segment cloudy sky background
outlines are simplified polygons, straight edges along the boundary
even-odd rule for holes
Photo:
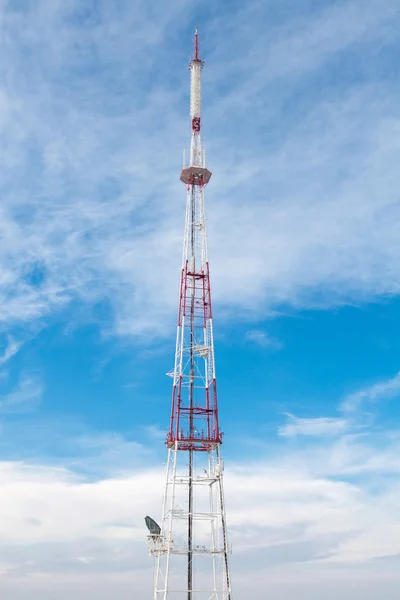
[[[179,178],[183,145],[188,144],[188,70],[194,24],[200,26],[204,71],[204,135],[213,178],[206,192],[221,416],[225,436],[226,486],[235,598],[280,598],[366,600],[397,598],[400,584],[400,323],[400,238],[399,169],[400,159],[399,50],[400,6],[397,0],[267,0],[213,2],[122,0],[0,0],[0,191],[0,594],[8,600],[85,600],[89,594],[100,600],[152,597],[151,559],[147,555],[143,515],[160,513],[164,451],[163,441],[170,405],[170,380],[163,374],[172,368],[185,193]]]

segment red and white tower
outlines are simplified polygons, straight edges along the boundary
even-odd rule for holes
[[[179,302],[175,361],[174,370],[169,374],[173,379],[172,406],[170,424],[167,440],[168,455],[161,527],[147,516],[146,521],[149,531],[150,552],[155,558],[154,600],[231,600],[231,589],[229,567],[230,548],[228,543],[223,490],[223,465],[220,452],[222,437],[219,425],[214,350],[210,280],[207,247],[204,189],[212,176],[207,167],[201,140],[201,75],[204,62],[199,58],[198,33],[196,28],[194,57],[190,63],[191,79],[190,113],[192,130],[189,165],[183,167],[180,178],[187,190],[187,201]]]

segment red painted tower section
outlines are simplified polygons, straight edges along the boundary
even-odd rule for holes
[[[180,374],[178,380],[173,386],[170,428],[167,440],[167,446],[171,447],[176,441],[180,450],[209,450],[213,444],[222,442],[222,435],[219,429],[218,409],[216,380],[215,376],[204,388],[204,392],[196,402],[190,402],[190,393],[184,393],[195,385],[195,381],[202,378],[196,370],[196,358],[209,353],[211,349],[203,344],[199,344],[192,349],[194,365],[188,364],[187,372]],[[179,309],[178,316],[178,329],[183,326],[185,319],[190,322],[194,340],[206,338],[208,325],[212,317],[211,292],[209,268],[208,262],[204,267],[192,272],[188,260],[186,260],[181,276]]]

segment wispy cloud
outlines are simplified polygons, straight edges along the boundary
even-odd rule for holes
[[[167,433],[165,429],[163,429],[157,425],[150,425],[143,428],[146,435],[147,435],[149,439],[154,441],[157,442],[164,441],[166,438]]]
[[[277,349],[281,349],[283,345],[280,341],[276,339],[271,337],[264,331],[260,329],[252,329],[247,332],[245,337],[247,341],[255,344],[264,348]]]
[[[327,417],[301,418],[289,413],[284,413],[288,419],[287,423],[278,427],[278,433],[280,437],[308,436],[340,436],[346,432],[354,434],[367,427],[370,422],[366,422],[364,418],[361,418],[360,412],[368,412],[372,405],[376,405],[381,401],[396,398],[400,395],[400,373],[397,373],[395,376],[358,390],[348,395],[338,403],[337,409],[341,413],[342,417]]]
[[[383,381],[374,384],[368,387],[359,390],[347,396],[342,402],[341,409],[346,413],[350,413],[362,408],[367,408],[373,404],[382,400],[395,398],[400,396],[400,372],[393,377]]]
[[[37,376],[23,373],[18,383],[13,390],[0,398],[0,413],[23,413],[30,412],[36,408],[40,402],[43,391],[43,384]]]
[[[2,356],[0,356],[0,367],[7,363],[15,354],[17,354],[21,346],[21,344],[15,340],[8,336],[7,341],[7,345]]]
[[[20,402],[5,406],[4,411],[0,408],[0,414],[18,414],[18,419],[3,419],[1,424],[0,453],[4,460],[43,463],[54,468],[68,468],[79,477],[83,476],[95,480],[110,477],[122,477],[133,470],[144,469],[154,465],[155,461],[164,459],[164,447],[161,436],[157,438],[157,444],[148,443],[152,433],[155,440],[158,433],[156,429],[149,432],[140,428],[125,434],[113,430],[92,428],[80,415],[45,416],[39,411],[32,413],[41,400],[39,395],[40,385],[38,381],[36,391],[31,384],[31,395],[25,389],[26,395],[24,399],[19,395]]]
[[[320,417],[318,418],[299,418],[290,414],[286,414],[289,420],[289,422],[283,425],[278,428],[278,433],[281,437],[308,436],[322,437],[327,436],[337,436],[346,432],[349,428],[349,424],[345,419],[337,418]]]
[[[35,3],[26,11],[3,7],[5,77],[1,94],[3,161],[1,232],[2,322],[33,321],[65,308],[73,299],[87,305],[106,300],[112,313],[107,325],[123,335],[148,331],[161,336],[174,321],[184,201],[178,178],[180,149],[187,139],[185,95],[188,83],[186,70],[178,71],[186,54],[170,32],[187,25],[187,3],[173,0],[167,15],[157,3],[116,8],[99,1],[92,21],[82,17],[79,3]],[[374,44],[395,48],[398,15],[392,3],[361,2],[354,0],[302,14],[291,11],[265,35],[266,3],[237,7],[224,16],[224,26],[203,43],[210,59],[204,72],[208,91],[205,129],[214,176],[208,194],[213,208],[210,214],[210,247],[215,301],[249,318],[249,307],[257,318],[282,303],[297,306],[329,306],[399,291],[400,272],[398,231],[400,215],[396,198],[400,117],[396,80],[365,74],[363,50]],[[348,79],[334,67],[345,54],[360,75]],[[210,30],[218,26],[220,17],[211,13]],[[233,44],[234,58],[225,61],[228,46]],[[171,70],[160,70],[161,60],[171,65]],[[244,196],[253,198],[251,203],[243,203]]]

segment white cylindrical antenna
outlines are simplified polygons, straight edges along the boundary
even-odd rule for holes
[[[202,65],[201,61],[197,60],[193,60],[190,65],[191,71],[191,88],[190,115],[192,119],[201,119],[201,75]]]

